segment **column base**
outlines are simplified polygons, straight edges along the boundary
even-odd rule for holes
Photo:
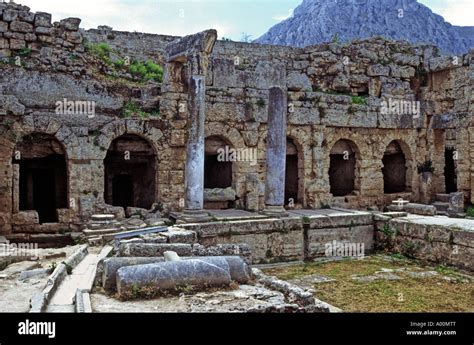
[[[177,213],[175,212],[170,214],[171,218],[175,219],[177,224],[190,223],[201,223],[208,222],[212,220],[212,216],[211,218],[208,213],[203,210],[185,210],[181,213]]]
[[[262,214],[274,217],[285,217],[289,215],[286,209],[282,206],[272,206],[266,205],[265,209],[261,212]]]

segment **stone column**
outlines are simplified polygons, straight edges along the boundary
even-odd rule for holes
[[[268,128],[266,154],[266,165],[265,208],[264,213],[275,215],[285,215],[284,203],[286,156],[286,138],[287,116],[287,101],[286,96],[281,89],[276,87],[270,89],[269,96],[268,119]]]
[[[203,212],[204,200],[204,181],[205,131],[205,76],[193,75],[190,79],[189,89],[188,108],[189,120],[187,149],[185,177],[185,214],[196,217],[206,217],[207,215]]]

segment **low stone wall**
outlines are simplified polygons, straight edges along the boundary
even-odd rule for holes
[[[326,255],[326,244],[341,243],[362,244],[366,253],[372,251],[374,244],[374,231],[372,214],[368,212],[358,212],[350,213],[344,212],[338,213],[333,211],[331,213],[305,217],[292,217],[277,219],[259,219],[208,223],[179,225],[183,228],[195,231],[198,237],[198,242],[205,246],[227,243],[247,243],[250,247],[252,255],[252,263],[266,263],[310,259]]]
[[[409,220],[405,217],[398,218],[394,218],[384,215],[375,215],[376,242],[378,249],[383,249],[395,253],[400,253],[409,257],[432,263],[449,265],[468,270],[474,271],[474,231],[463,228],[454,222],[450,225],[439,225],[418,223],[414,220]]]

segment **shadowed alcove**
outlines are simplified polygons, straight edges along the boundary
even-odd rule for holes
[[[105,193],[104,198],[106,202],[111,205],[124,207],[137,207],[149,209],[155,201],[156,179],[156,154],[151,144],[146,140],[137,135],[131,134],[125,134],[115,139],[111,144],[104,161],[105,175]]]
[[[65,151],[61,143],[54,137],[50,135],[41,133],[34,133],[23,137],[14,150],[13,157],[14,171],[16,171],[19,188],[19,195],[14,195],[14,199],[18,200],[18,210],[22,211],[27,210],[35,210],[38,212],[40,224],[58,222],[57,209],[63,208],[67,208],[67,173],[66,156]]]

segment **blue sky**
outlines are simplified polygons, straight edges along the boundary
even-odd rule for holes
[[[95,28],[99,25],[108,25],[117,30],[132,31],[177,35],[185,35],[211,28],[217,29],[220,37],[225,37],[240,41],[243,33],[247,33],[254,39],[266,32],[270,27],[291,15],[293,9],[300,4],[303,0],[83,0],[77,1],[55,0],[16,0],[21,4],[29,6],[34,11],[45,11],[53,14],[53,20],[57,21],[66,17],[74,16],[82,19],[81,27],[88,28]],[[418,0],[455,25],[474,25],[472,17],[474,10],[474,0]]]

